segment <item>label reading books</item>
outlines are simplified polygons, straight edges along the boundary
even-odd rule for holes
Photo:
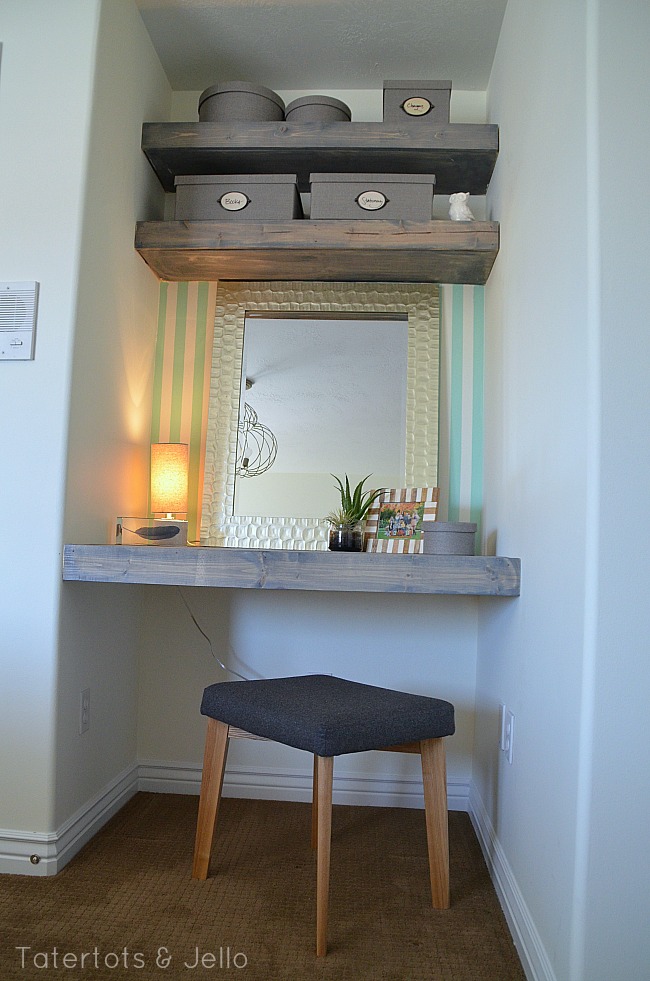
[[[375,211],[384,207],[388,200],[383,193],[375,190],[367,190],[358,195],[356,202],[363,210],[370,211]]]
[[[421,97],[411,97],[405,101],[402,105],[403,110],[410,116],[422,116],[428,113],[433,107],[430,101]]]
[[[220,205],[227,211],[235,212],[244,209],[249,203],[249,199],[245,193],[238,191],[232,191],[230,192],[226,192],[219,200]]]

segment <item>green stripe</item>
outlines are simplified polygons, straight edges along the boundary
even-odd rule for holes
[[[458,521],[459,517],[461,477],[462,433],[462,385],[463,363],[463,285],[453,285],[452,290],[452,318],[450,399],[449,474],[448,521]]]
[[[187,325],[188,282],[179,282],[177,288],[177,295],[174,340],[170,424],[170,442],[180,442],[184,371],[185,344]]]
[[[165,329],[168,293],[168,284],[164,282],[160,284],[157,335],[154,359],[154,367],[152,401],[151,442],[158,442],[160,435],[160,425],[162,401],[163,367],[165,340]]]
[[[438,372],[437,383],[438,403],[437,426],[437,451],[438,455],[436,463],[436,482],[439,486],[440,480],[440,475],[443,463],[442,456],[443,449],[442,432],[444,413],[442,401],[443,383],[443,349],[444,345],[443,336],[443,305],[445,302],[445,289],[443,284],[437,284],[438,297]],[[440,510],[437,515],[440,516]]]
[[[204,377],[205,360],[207,355],[206,348],[206,340],[209,311],[208,307],[209,283],[198,283],[195,349],[192,400],[190,446],[189,493],[188,532],[191,540],[197,540],[199,536],[197,498],[199,489],[201,442],[203,415]]]
[[[472,466],[471,481],[470,520],[477,522],[477,543],[481,542],[482,509],[483,499],[484,433],[484,288],[477,285],[474,289],[473,346],[472,438],[472,449],[471,458]]]

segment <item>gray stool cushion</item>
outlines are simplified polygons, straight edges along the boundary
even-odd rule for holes
[[[204,689],[201,714],[257,735],[322,756],[335,756],[450,735],[455,731],[453,705],[444,700],[362,684],[326,675],[309,675],[285,678],[217,683]]]

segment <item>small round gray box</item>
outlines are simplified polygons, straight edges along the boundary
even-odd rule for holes
[[[424,554],[465,555],[475,555],[475,535],[477,527],[476,523],[466,522],[434,522],[423,522],[422,527],[423,549]]]
[[[290,122],[315,122],[319,123],[346,122],[351,121],[351,111],[347,105],[340,100],[326,96],[314,95],[296,99],[287,105],[285,112],[285,119]]]

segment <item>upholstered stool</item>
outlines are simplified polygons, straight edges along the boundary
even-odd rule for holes
[[[224,771],[230,726],[315,754],[312,814],[312,845],[317,848],[317,956],[326,954],[333,769],[333,757],[372,749],[421,753],[432,902],[437,910],[449,907],[448,823],[444,737],[454,733],[454,707],[444,700],[380,688],[325,675],[310,675],[275,679],[218,683],[205,688],[200,712],[209,718],[206,740],[193,867],[193,878],[207,879]]]

